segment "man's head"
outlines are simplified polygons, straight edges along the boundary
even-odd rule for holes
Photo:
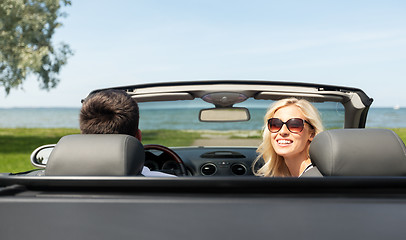
[[[127,94],[123,91],[117,90],[105,90],[89,95],[84,101],[80,113],[80,129],[83,134],[125,134],[134,136],[141,140],[140,130],[138,130],[139,120],[139,111],[137,103]]]

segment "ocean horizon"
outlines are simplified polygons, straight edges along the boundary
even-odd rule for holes
[[[0,128],[79,128],[79,108],[59,107],[51,107],[49,108],[43,107],[23,108],[18,107],[14,108],[0,108]],[[158,109],[141,110],[140,128],[145,130],[150,129],[155,129],[158,123],[161,129],[192,129],[196,128],[197,119],[195,115],[196,112],[189,116],[179,114],[184,114],[181,109],[172,110],[172,116],[166,116],[170,121],[166,126],[161,119],[156,117],[156,113]],[[375,128],[406,128],[406,108],[399,108],[399,109],[379,107],[369,109],[366,127]],[[331,114],[326,110],[321,108],[320,112],[322,116],[323,122],[326,129],[333,128],[342,128],[343,121],[337,121],[337,115],[336,111],[331,111],[335,114]],[[248,130],[257,129],[261,129],[262,125],[262,118],[266,109],[258,109],[258,111],[252,109],[251,114],[253,119],[257,118],[257,125],[253,124]],[[200,129],[212,129],[215,124],[211,123],[202,124],[198,122]],[[238,128],[239,123],[230,123],[228,128]],[[218,124],[218,129],[221,130],[224,128],[224,124]],[[345,116],[342,111],[338,115]],[[177,117],[182,116],[182,118]]]

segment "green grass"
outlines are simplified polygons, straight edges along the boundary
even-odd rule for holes
[[[0,131],[0,172],[20,172],[30,170],[34,168],[30,162],[30,155],[33,150],[42,145],[55,143],[64,135],[81,133],[78,129],[34,129],[28,128],[6,129],[2,128]]]
[[[62,128],[54,129],[28,128],[22,128],[12,129],[0,128],[0,173],[5,172],[22,172],[34,169],[30,162],[30,156],[33,150],[40,146],[47,144],[52,144],[57,143],[59,139],[63,136],[71,134],[76,134],[80,133],[80,129],[66,129]],[[200,137],[200,133],[190,132],[181,132],[174,130],[161,130],[153,131],[147,130],[142,132],[143,137],[142,144],[159,144],[167,146],[187,146],[192,144],[194,140]]]
[[[390,130],[392,130],[397,134],[398,134],[401,139],[402,139],[405,144],[406,142],[406,128],[397,128],[393,129]]]
[[[142,133],[142,143],[145,144],[158,144],[170,147],[183,146],[190,146],[196,139],[200,138],[200,133],[196,132],[183,131],[177,130],[143,130]]]

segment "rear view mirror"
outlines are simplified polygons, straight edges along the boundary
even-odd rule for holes
[[[200,110],[199,116],[199,120],[203,122],[233,122],[246,121],[250,120],[250,114],[248,109],[247,108],[237,107],[232,107],[228,108],[216,108],[204,109]]]

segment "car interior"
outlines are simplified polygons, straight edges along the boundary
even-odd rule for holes
[[[191,105],[209,104],[215,108],[200,107],[199,120],[188,127],[204,123],[226,125],[230,122],[250,122],[254,108],[249,108],[251,98],[256,103],[261,100],[272,101],[291,96],[307,99],[314,103],[334,102],[342,104],[344,108],[343,121],[343,129],[333,129],[324,131],[313,140],[310,149],[310,156],[317,169],[304,174],[303,177],[314,176],[380,176],[384,175],[403,176],[406,162],[404,144],[393,131],[381,129],[365,129],[366,117],[372,99],[359,89],[312,84],[256,81],[202,81],[200,82],[187,82],[147,84],[113,88],[123,90],[138,101],[141,110],[144,104],[153,103],[152,118],[143,121],[157,121],[154,125],[162,124],[165,109],[158,109],[162,118],[156,118],[156,108],[167,102],[180,103],[187,102]],[[31,156],[32,165],[44,170],[27,174],[33,176],[135,176],[139,175],[140,166],[144,165],[155,171],[159,171],[178,176],[217,177],[252,177],[259,166],[251,166],[257,155],[256,146],[181,146],[169,147],[159,144],[142,144],[128,136],[77,136],[65,136],[56,145],[49,145],[36,149]],[[45,159],[39,152],[55,147]],[[195,104],[194,100],[204,100]],[[182,108],[187,105],[181,105],[176,108]],[[169,112],[177,109],[168,108]],[[148,115],[141,112],[141,117]],[[133,163],[130,159],[136,159]]]
[[[406,176],[406,148],[402,140],[393,131],[386,129],[335,129],[325,131],[316,136],[310,146],[310,156],[314,164],[321,174],[321,176]],[[96,134],[84,135],[67,135],[57,143],[48,160],[45,170],[45,176],[135,176],[139,175],[144,164],[145,158],[144,148],[140,142],[132,136],[124,135],[100,135]],[[219,157],[223,160],[231,156],[231,159],[240,158],[239,153],[230,153],[223,151],[205,153],[207,158]],[[304,173],[302,177],[318,176]],[[191,168],[184,163],[180,162],[187,169]],[[211,171],[208,168],[202,171]]]

